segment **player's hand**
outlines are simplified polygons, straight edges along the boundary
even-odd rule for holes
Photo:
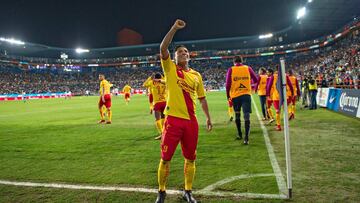
[[[186,24],[183,20],[177,19],[174,24],[173,27],[174,29],[178,30],[183,29],[186,25]]]
[[[210,119],[206,119],[207,131],[211,131],[213,126]]]

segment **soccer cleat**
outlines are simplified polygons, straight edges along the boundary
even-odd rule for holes
[[[164,191],[159,191],[158,194],[157,198],[155,202],[156,203],[164,203],[165,202],[166,192]]]
[[[107,121],[106,124],[111,124],[112,122],[111,121]]]
[[[161,134],[159,135],[153,139],[157,140],[161,140],[162,136]]]
[[[98,124],[105,123],[105,120],[101,120],[97,122],[100,123]]]
[[[183,194],[183,198],[186,202],[191,203],[197,203],[197,202],[193,196],[191,190],[185,190]]]
[[[290,120],[294,119],[294,114],[292,112],[289,117],[289,121]]]
[[[231,116],[229,121],[232,122],[233,121],[233,117]]]
[[[150,109],[150,114],[154,113],[153,112],[153,109]]]
[[[249,143],[248,136],[245,136],[244,141],[244,145],[248,145]]]
[[[242,134],[241,134],[237,136],[236,136],[235,140],[242,140]]]
[[[275,120],[274,119],[270,119],[268,123],[267,122],[268,125],[274,122]]]
[[[277,125],[275,128],[275,130],[280,131],[282,130],[280,125]]]

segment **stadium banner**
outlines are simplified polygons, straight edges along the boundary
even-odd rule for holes
[[[330,109],[334,111],[338,111],[339,106],[339,102],[342,91],[341,89],[329,89],[329,94],[327,104],[327,108]]]
[[[358,112],[359,107],[360,95],[360,90],[354,89],[342,89],[342,92],[339,99],[339,104],[338,111],[345,114],[356,117]]]
[[[71,93],[69,92],[61,92],[57,93],[48,93],[30,94],[10,94],[0,95],[0,101],[8,101],[21,100],[35,99],[39,99],[58,98],[62,98],[66,97],[71,96]]]
[[[317,99],[316,97],[317,103],[318,105],[322,107],[327,107],[328,98],[329,94],[329,88],[318,88]]]

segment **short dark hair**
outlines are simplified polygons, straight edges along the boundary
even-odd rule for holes
[[[180,48],[182,47],[187,49],[188,48],[184,45],[176,45],[174,49],[174,53]]]
[[[269,68],[267,71],[271,73],[274,73],[273,69]]]
[[[243,59],[242,56],[238,55],[239,56],[235,56],[233,62],[236,63],[243,63]]]
[[[290,69],[289,72],[290,75],[293,75],[293,70]]]
[[[158,72],[157,72],[154,77],[156,79],[161,79],[162,78],[162,74]]]
[[[266,72],[266,69],[263,67],[261,67],[260,70],[262,73]]]

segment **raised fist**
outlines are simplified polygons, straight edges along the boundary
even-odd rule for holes
[[[186,24],[183,20],[177,19],[174,24],[173,27],[174,28],[177,30],[182,29],[186,26]]]

